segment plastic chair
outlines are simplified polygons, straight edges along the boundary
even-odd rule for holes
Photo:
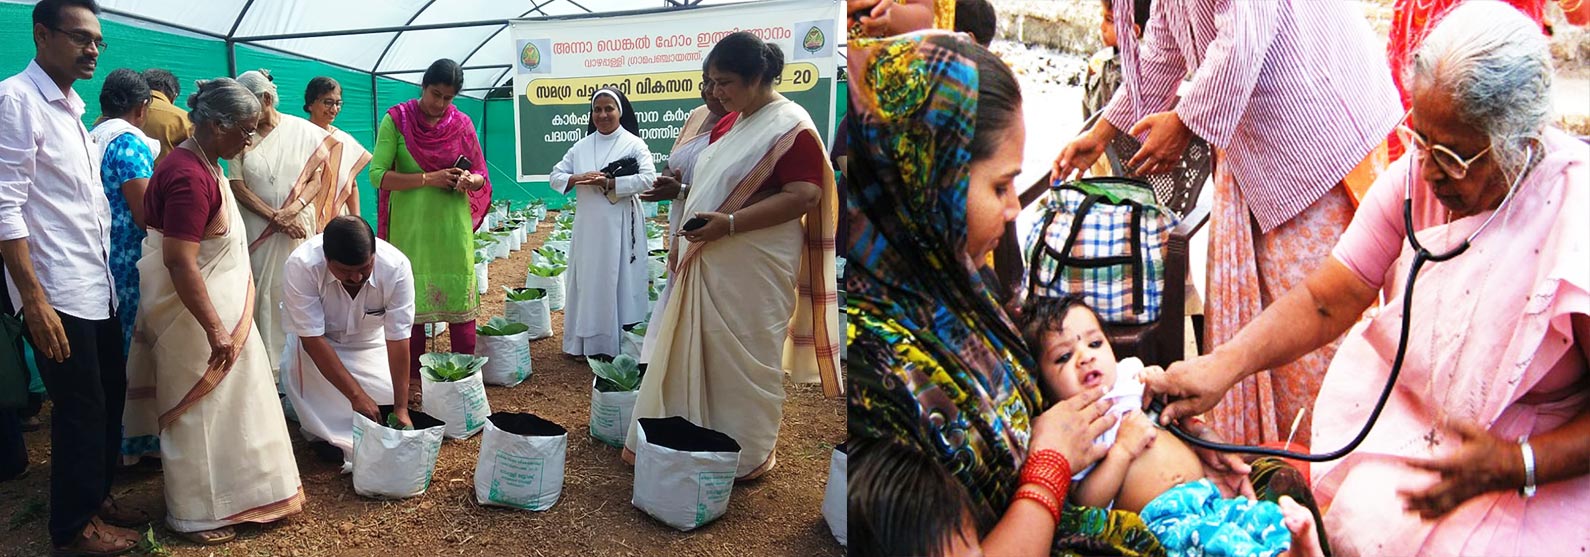
[[[1121,133],[1106,148],[1105,154],[1116,174],[1150,183],[1158,202],[1179,217],[1180,221],[1171,234],[1165,259],[1163,312],[1156,322],[1143,325],[1104,325],[1117,357],[1136,356],[1149,365],[1167,366],[1186,357],[1186,286],[1189,270],[1190,240],[1209,219],[1210,207],[1197,205],[1199,194],[1214,170],[1214,152],[1207,142],[1194,137],[1176,168],[1164,173],[1146,176],[1137,175],[1125,169],[1125,164],[1141,147],[1140,141],[1128,134]],[[1014,222],[1010,223],[995,253],[995,270],[1006,301],[1011,299],[1022,283],[1026,265]],[[1038,200],[1050,190],[1051,175],[1047,174],[1019,195],[1024,209]]]

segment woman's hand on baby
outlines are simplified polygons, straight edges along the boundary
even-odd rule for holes
[[[1173,363],[1168,369],[1147,368],[1140,376],[1146,388],[1145,398],[1154,397],[1169,397],[1168,403],[1159,415],[1159,423],[1165,425],[1204,413],[1211,409],[1222,399],[1232,383],[1228,376],[1232,365],[1226,362],[1219,352]]]
[[[1073,471],[1081,470],[1093,464],[1107,453],[1108,447],[1096,444],[1094,440],[1115,424],[1117,418],[1104,414],[1109,407],[1102,399],[1103,389],[1094,389],[1062,401],[1033,419],[1032,434],[1029,449],[1034,452],[1044,449],[1056,450],[1064,456]]]
[[[1252,468],[1237,454],[1214,451],[1193,446],[1194,452],[1198,455],[1204,471],[1205,477],[1213,481],[1224,497],[1232,497],[1239,495],[1252,499],[1256,497],[1249,475]],[[1201,420],[1190,419],[1180,422],[1181,429],[1190,435],[1210,442],[1223,443],[1227,441]]]
[[[1122,423],[1115,442],[1110,451],[1121,451],[1124,456],[1134,459],[1146,452],[1148,448],[1152,446],[1157,436],[1158,431],[1145,415],[1140,410],[1131,410],[1122,417]]]

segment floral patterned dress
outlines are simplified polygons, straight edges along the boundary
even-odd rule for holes
[[[114,138],[106,149],[101,168],[102,184],[110,206],[112,217],[110,265],[114,280],[118,304],[118,316],[123,330],[124,352],[131,347],[131,337],[139,303],[139,274],[136,264],[141,255],[141,245],[146,235],[144,229],[136,224],[121,188],[128,181],[153,177],[154,157],[149,147],[134,134],[126,133]]]

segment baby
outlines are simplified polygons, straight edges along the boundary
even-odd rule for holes
[[[988,529],[988,520],[976,512],[964,487],[934,459],[912,448],[885,440],[853,439],[849,442],[848,491],[848,554],[853,557],[979,557],[983,555],[979,539]]]
[[[1314,517],[1310,510],[1285,496],[1277,503],[1244,499],[1222,499],[1212,480],[1206,479],[1202,462],[1186,443],[1173,435],[1159,435],[1156,427],[1141,411],[1144,385],[1138,380],[1144,365],[1134,357],[1118,362],[1096,315],[1079,297],[1054,298],[1034,297],[1028,300],[1021,314],[1023,335],[1039,359],[1040,387],[1050,403],[1103,387],[1110,412],[1121,420],[1095,442],[1110,446],[1106,457],[1075,475],[1069,499],[1080,505],[1137,512],[1171,554],[1244,555],[1274,556],[1278,554],[1317,555],[1321,551],[1314,534]]]

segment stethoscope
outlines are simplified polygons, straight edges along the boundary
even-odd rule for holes
[[[1412,186],[1414,182],[1414,169],[1419,166],[1417,159],[1409,161],[1403,206],[1405,234],[1415,255],[1408,272],[1403,294],[1402,315],[1398,345],[1386,384],[1365,424],[1351,442],[1336,450],[1325,453],[1299,453],[1283,449],[1212,442],[1192,436],[1173,423],[1163,428],[1190,445],[1219,452],[1240,453],[1279,457],[1310,462],[1321,462],[1339,459],[1355,450],[1365,439],[1377,421],[1394,389],[1404,363],[1410,330],[1412,294],[1419,271],[1426,262],[1443,262],[1454,258],[1468,250],[1475,238],[1491,224],[1509,205],[1519,186],[1532,167],[1527,168],[1516,177],[1503,200],[1487,219],[1457,246],[1443,253],[1433,253],[1423,246],[1416,237],[1411,210]],[[1158,417],[1164,406],[1164,400],[1153,399],[1145,415],[1158,424]],[[1533,162],[1533,145],[1526,148],[1526,165]]]

